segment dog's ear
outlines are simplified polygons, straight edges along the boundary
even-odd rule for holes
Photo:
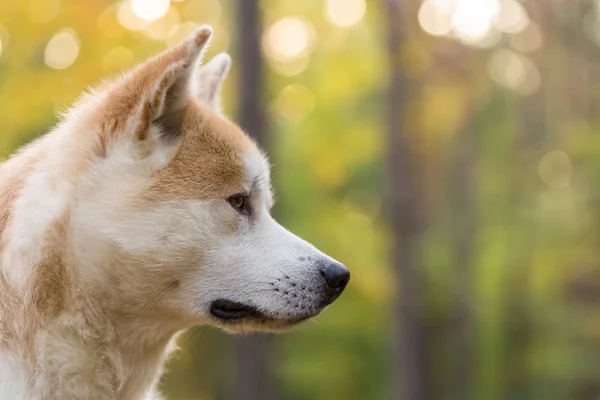
[[[176,138],[180,133],[176,121],[179,114],[186,106],[191,99],[190,80],[195,66],[198,62],[212,34],[212,29],[208,27],[202,27],[191,36],[174,47],[160,54],[141,67],[151,71],[150,76],[154,78],[146,88],[146,93],[141,94],[141,99],[133,116],[132,131],[138,139],[142,140],[146,139],[153,125],[157,126],[165,138],[171,140]]]
[[[221,113],[220,104],[220,92],[222,85],[228,74],[231,64],[231,57],[226,53],[220,53],[207,63],[198,67],[194,73],[193,82],[193,88],[195,95],[217,112]]]
[[[212,34],[212,28],[205,26],[200,28],[192,35],[175,46],[160,53],[141,64],[103,90],[96,98],[105,99],[95,107],[97,118],[102,125],[98,153],[104,154],[117,143],[129,142],[133,140],[145,144],[141,147],[145,149],[142,154],[152,150],[152,143],[169,141],[173,143],[181,134],[180,128],[182,112],[196,94],[192,93],[190,81],[195,68],[198,64]]]

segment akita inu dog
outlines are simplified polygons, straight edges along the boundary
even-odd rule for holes
[[[155,398],[154,387],[176,334],[191,326],[209,324],[231,331],[265,330],[280,331],[316,315],[339,296],[349,282],[349,270],[277,224],[269,214],[272,203],[268,161],[250,138],[218,112],[218,92],[231,62],[224,53],[201,67],[199,60],[213,31],[206,26],[178,45],[150,59],[112,83],[82,99],[52,131],[0,166],[0,400],[142,399]]]

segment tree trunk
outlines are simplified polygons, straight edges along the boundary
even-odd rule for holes
[[[393,368],[394,398],[405,400],[423,400],[428,399],[427,357],[425,345],[426,328],[424,322],[424,296],[420,274],[420,256],[421,236],[424,226],[422,210],[423,199],[419,176],[419,169],[412,136],[405,118],[407,113],[408,99],[415,84],[404,74],[401,54],[406,35],[408,19],[404,15],[407,6],[400,0],[384,0],[387,18],[390,84],[389,89],[387,188],[387,207],[391,232],[392,264],[396,276],[395,280],[398,297],[394,303]]]
[[[253,137],[262,148],[268,147],[267,121],[265,116],[264,93],[264,75],[261,42],[262,27],[259,0],[237,0],[237,47],[237,56],[239,90],[238,121],[241,127]],[[258,334],[249,334],[235,339],[236,366],[236,378],[232,398],[236,400],[265,400],[274,399],[270,373],[271,349],[271,337]]]
[[[453,349],[452,368],[453,391],[457,399],[468,400],[474,398],[474,352],[475,328],[474,319],[475,289],[473,260],[475,253],[475,238],[477,226],[477,210],[476,191],[477,183],[473,172],[475,165],[476,150],[475,121],[478,110],[475,106],[476,100],[469,98],[467,115],[464,125],[456,135],[455,152],[449,166],[450,178],[450,189],[447,197],[451,207],[451,216],[454,241],[453,246],[455,250],[454,259],[454,279],[452,283],[454,288],[454,302],[452,323],[453,331],[451,345]],[[465,79],[465,87],[469,87],[469,82]]]

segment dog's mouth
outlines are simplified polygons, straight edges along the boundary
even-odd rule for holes
[[[257,324],[270,326],[278,328],[282,328],[300,323],[313,317],[313,315],[288,316],[284,318],[278,318],[264,313],[254,306],[228,300],[224,299],[220,299],[212,302],[210,309],[210,314],[217,319],[224,323],[231,324],[247,322],[252,322]]]
[[[224,321],[237,321],[250,318],[260,318],[263,314],[255,307],[223,299],[215,300],[211,305],[210,312],[212,316]]]

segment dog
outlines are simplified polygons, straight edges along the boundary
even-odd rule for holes
[[[270,166],[264,154],[243,131],[223,115],[218,105],[219,91],[232,59],[224,52],[203,65],[200,61],[213,32],[206,25],[177,45],[153,57],[103,87],[83,96],[52,131],[30,144],[0,166],[0,398],[4,400],[155,399],[161,369],[179,333],[192,326],[211,325],[233,332],[283,331],[318,314],[341,294],[351,277],[347,268],[283,228],[270,215],[273,199],[270,182]]]

